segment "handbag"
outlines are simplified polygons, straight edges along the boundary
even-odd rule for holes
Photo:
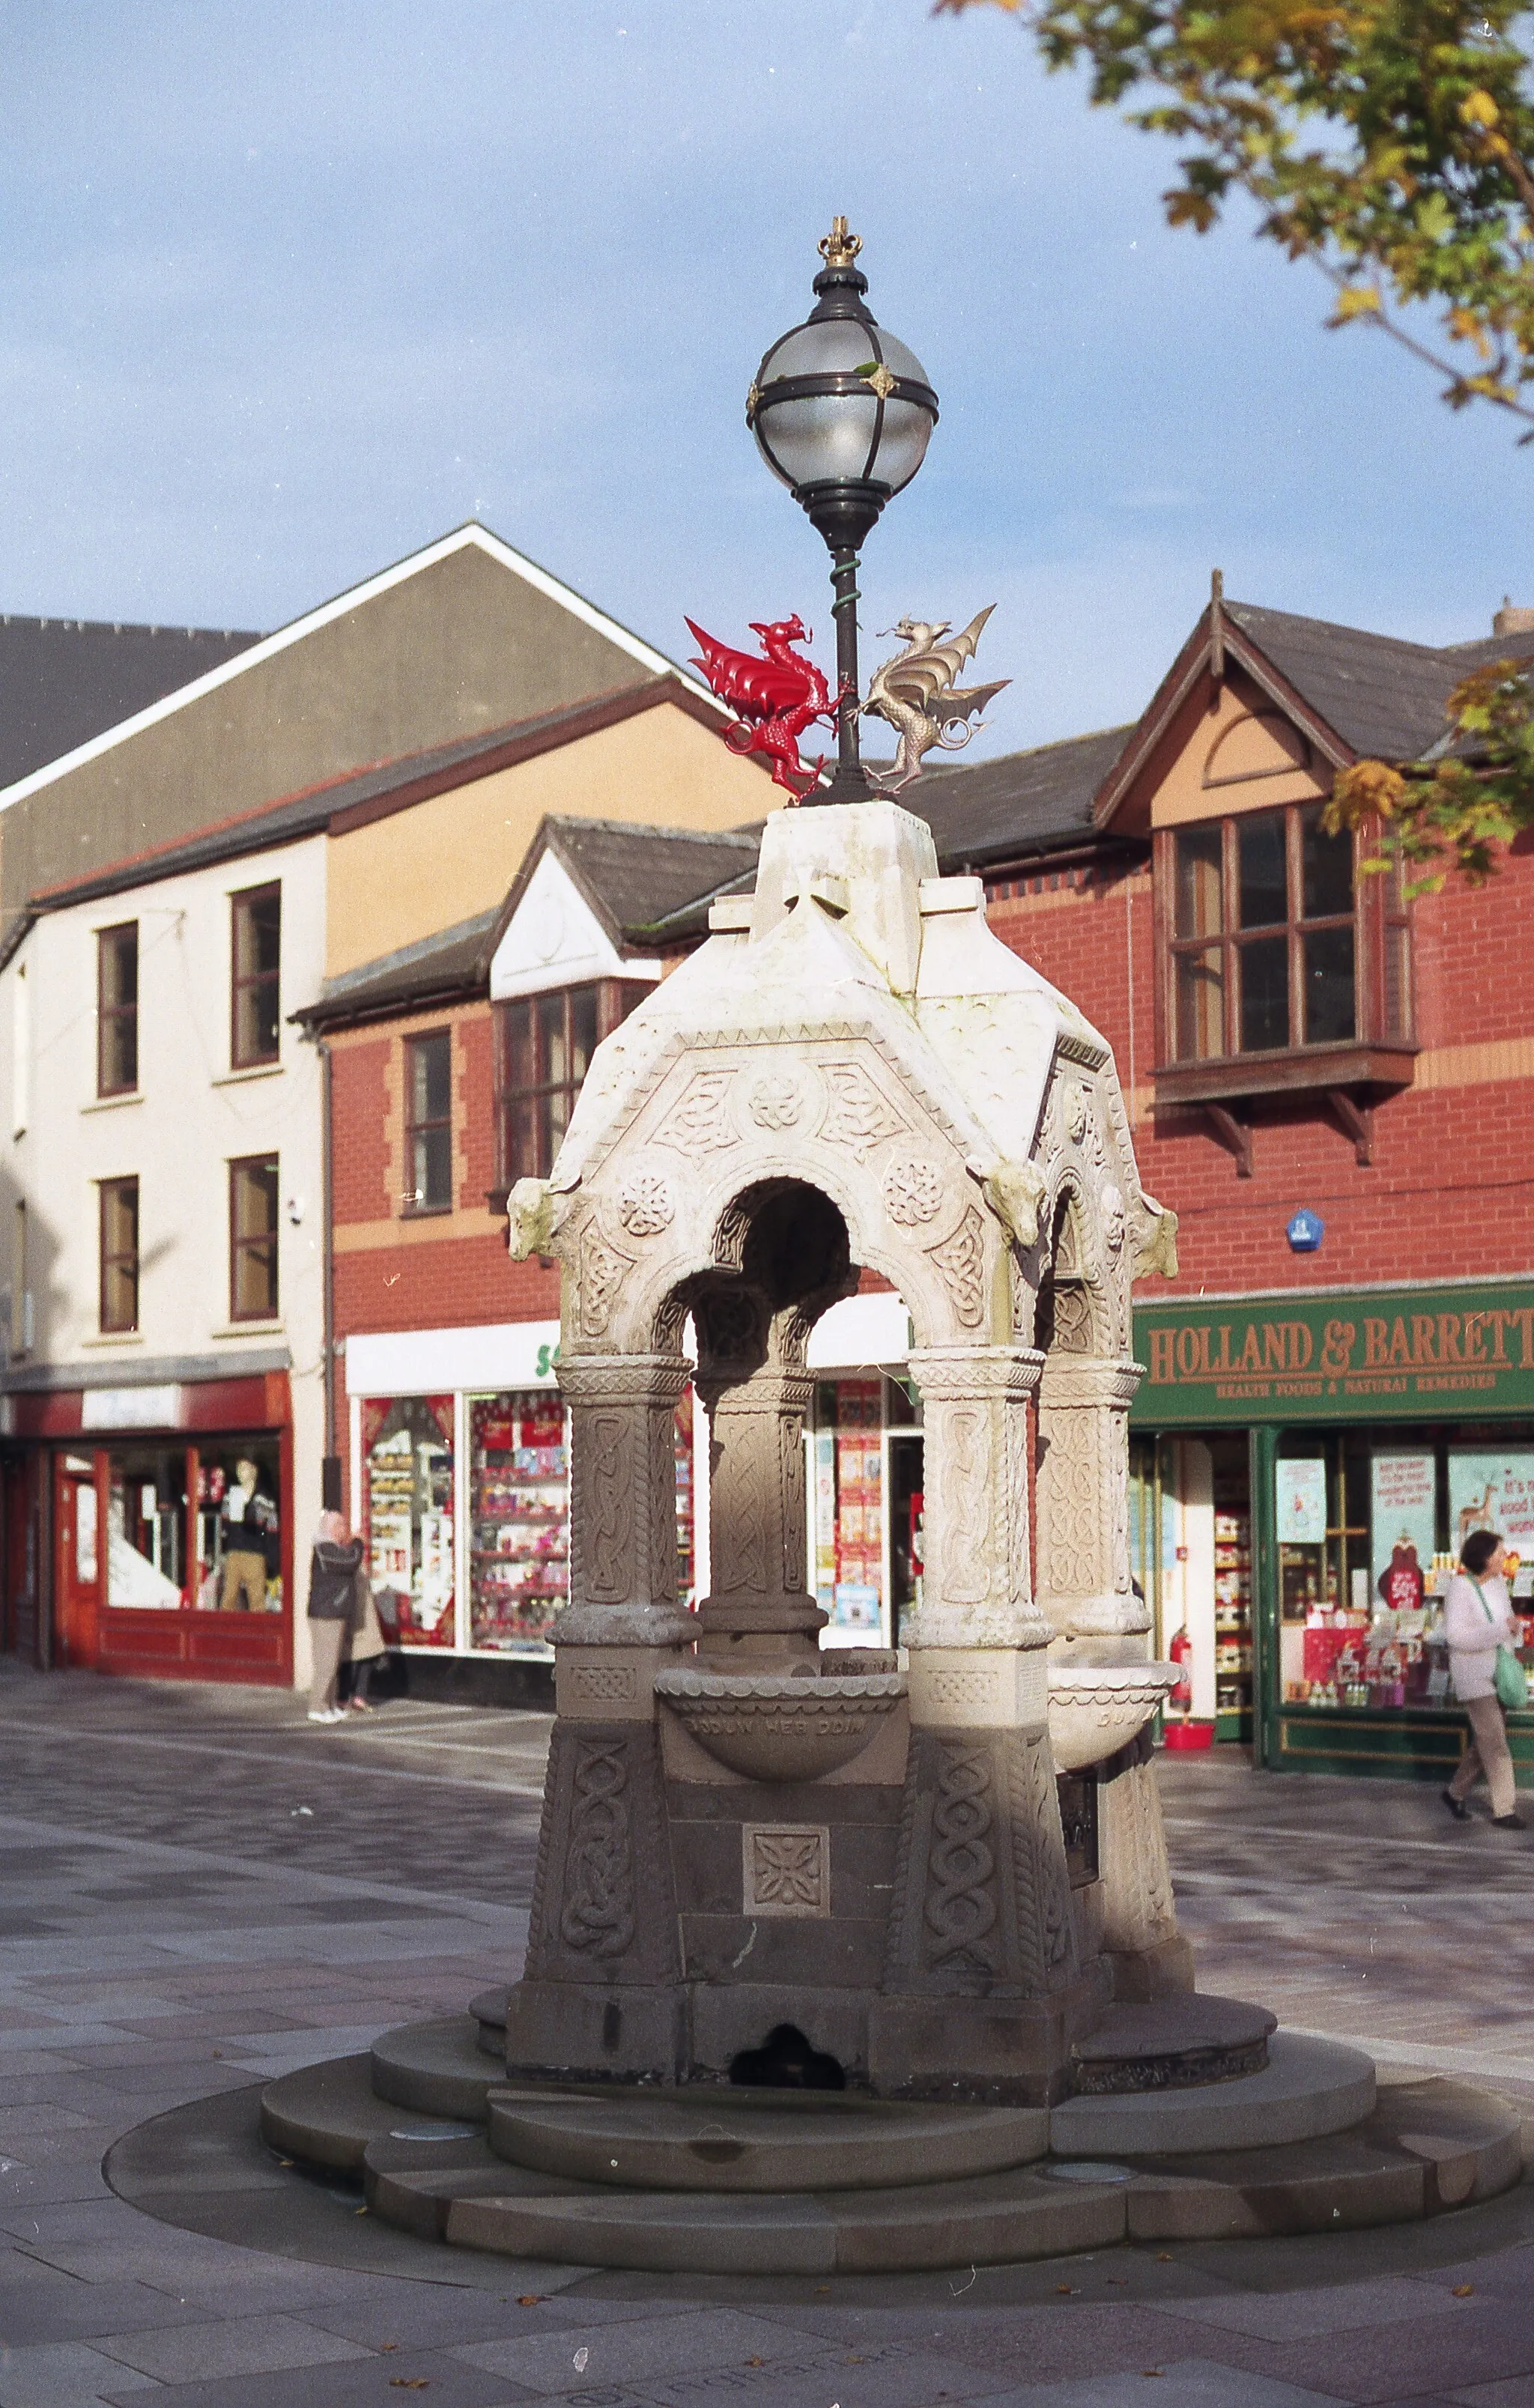
[[[1499,1644],[1497,1650],[1493,1679],[1495,1694],[1504,1710],[1523,1710],[1528,1705],[1528,1684],[1526,1671],[1516,1654],[1505,1644]],[[1498,1620],[1486,1601],[1480,1582],[1471,1577],[1471,1584],[1489,1623]]]

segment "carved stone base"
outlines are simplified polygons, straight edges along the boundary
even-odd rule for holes
[[[1037,2000],[919,1999],[883,1997],[872,2003],[868,2022],[869,2085],[880,2098],[1039,2106],[1054,2104],[1072,2093],[1072,2044],[1094,2028],[1110,2001],[1110,1975],[1100,1960],[1064,1989]]]
[[[1180,1934],[1175,1934],[1138,1951],[1107,1951],[1106,1960],[1111,1971],[1114,2000],[1140,2003],[1195,1991],[1196,1980],[1192,1945]]]
[[[602,1991],[645,1984],[662,1990],[681,1979],[677,1922],[666,1830],[659,1738],[651,1720],[581,1721],[555,1721],[550,1755],[529,1928],[526,1968],[528,1981]]]
[[[686,1993],[681,1985],[643,1988],[627,1985],[524,1980],[512,1986],[507,2003],[506,2062],[509,2077],[672,2084],[686,2076]]]

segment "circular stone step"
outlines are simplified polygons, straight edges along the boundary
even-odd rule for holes
[[[1375,2067],[1367,2056],[1336,2041],[1278,2031],[1268,2043],[1268,2064],[1259,2071],[1200,2087],[1170,2087],[1144,2092],[1078,2096],[1051,2110],[1051,2148],[1056,2155],[1085,2158],[1269,2147],[1344,2130],[1371,2114],[1376,2103]]]
[[[624,2092],[609,2100],[548,2100],[517,2088],[490,2094],[490,2145],[498,2157],[537,2172],[612,2186],[694,2192],[851,2191],[957,2180],[1016,2167],[1041,2157],[1049,2143],[1049,2114],[1042,2109],[921,2107],[825,2096],[712,2091],[699,2098]]]
[[[1268,2009],[1222,1997],[1183,1992],[1147,2003],[1121,2003],[1111,2007],[1096,2028],[1073,2046],[1077,2095],[1134,2094],[1201,2086],[1259,2072],[1268,2062],[1268,2043],[1278,2020]]]
[[[488,2113],[487,2100],[490,2090],[504,2081],[504,2068],[497,2068],[480,2046],[480,2026],[474,2014],[467,2014],[400,2027],[380,2036],[371,2050],[372,2084],[380,2098],[423,2114],[484,2124]]]

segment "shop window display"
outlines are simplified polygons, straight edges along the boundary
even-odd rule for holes
[[[818,1601],[830,1616],[826,1643],[896,1644],[899,1614],[919,1598],[922,1570],[923,1480],[919,1403],[902,1383],[867,1375],[820,1381],[817,1385],[811,1453],[815,1585]]]
[[[452,1648],[455,1642],[453,1398],[450,1396],[366,1400],[363,1406],[364,1505],[369,1574],[387,1638],[404,1646]]]
[[[1454,1705],[1449,1659],[1442,1628],[1442,1598],[1465,1540],[1474,1528],[1495,1528],[1507,1540],[1514,1602],[1528,1608],[1534,1547],[1534,1455],[1524,1433],[1478,1445],[1472,1433],[1440,1431],[1370,1439],[1368,1433],[1330,1434],[1311,1443],[1304,1457],[1278,1465],[1280,1539],[1284,1539],[1284,1497],[1303,1479],[1319,1529],[1281,1547],[1281,1671],[1285,1702],[1325,1709],[1398,1710]]]
[[[279,1498],[280,1493],[278,1451],[268,1440],[222,1441],[216,1454],[205,1447],[194,1455],[196,1490],[196,1602],[206,1610],[280,1612],[283,1604]]]
[[[186,1450],[161,1448],[113,1451],[108,1457],[108,1602],[110,1607],[144,1610],[173,1610],[190,1602],[184,1584],[186,1521]]]

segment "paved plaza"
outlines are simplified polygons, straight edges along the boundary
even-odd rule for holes
[[[452,2253],[378,2226],[346,2186],[306,2181],[264,2152],[252,2126],[260,2082],[319,2058],[362,2050],[387,2026],[452,2011],[515,1968],[523,1938],[549,1720],[542,1714],[399,1700],[337,1729],[311,1727],[288,1695],[0,1671],[0,2408],[159,2401],[170,2408],[385,2408],[419,2391],[434,2408],[557,2400],[590,2408],[1108,2408],[1148,2399],[1171,2408],[1297,2408],[1330,2401],[1534,2408],[1534,2189],[1424,2225],[1326,2239],[1129,2247],[1032,2267],[826,2283],[613,2275]],[[1534,2107],[1534,1837],[1451,1825],[1430,1787],[1254,1775],[1238,1760],[1161,1765],[1182,1916],[1198,1952],[1200,1986],[1266,2000],[1288,2024],[1363,2042],[1382,2061],[1478,2080]]]

